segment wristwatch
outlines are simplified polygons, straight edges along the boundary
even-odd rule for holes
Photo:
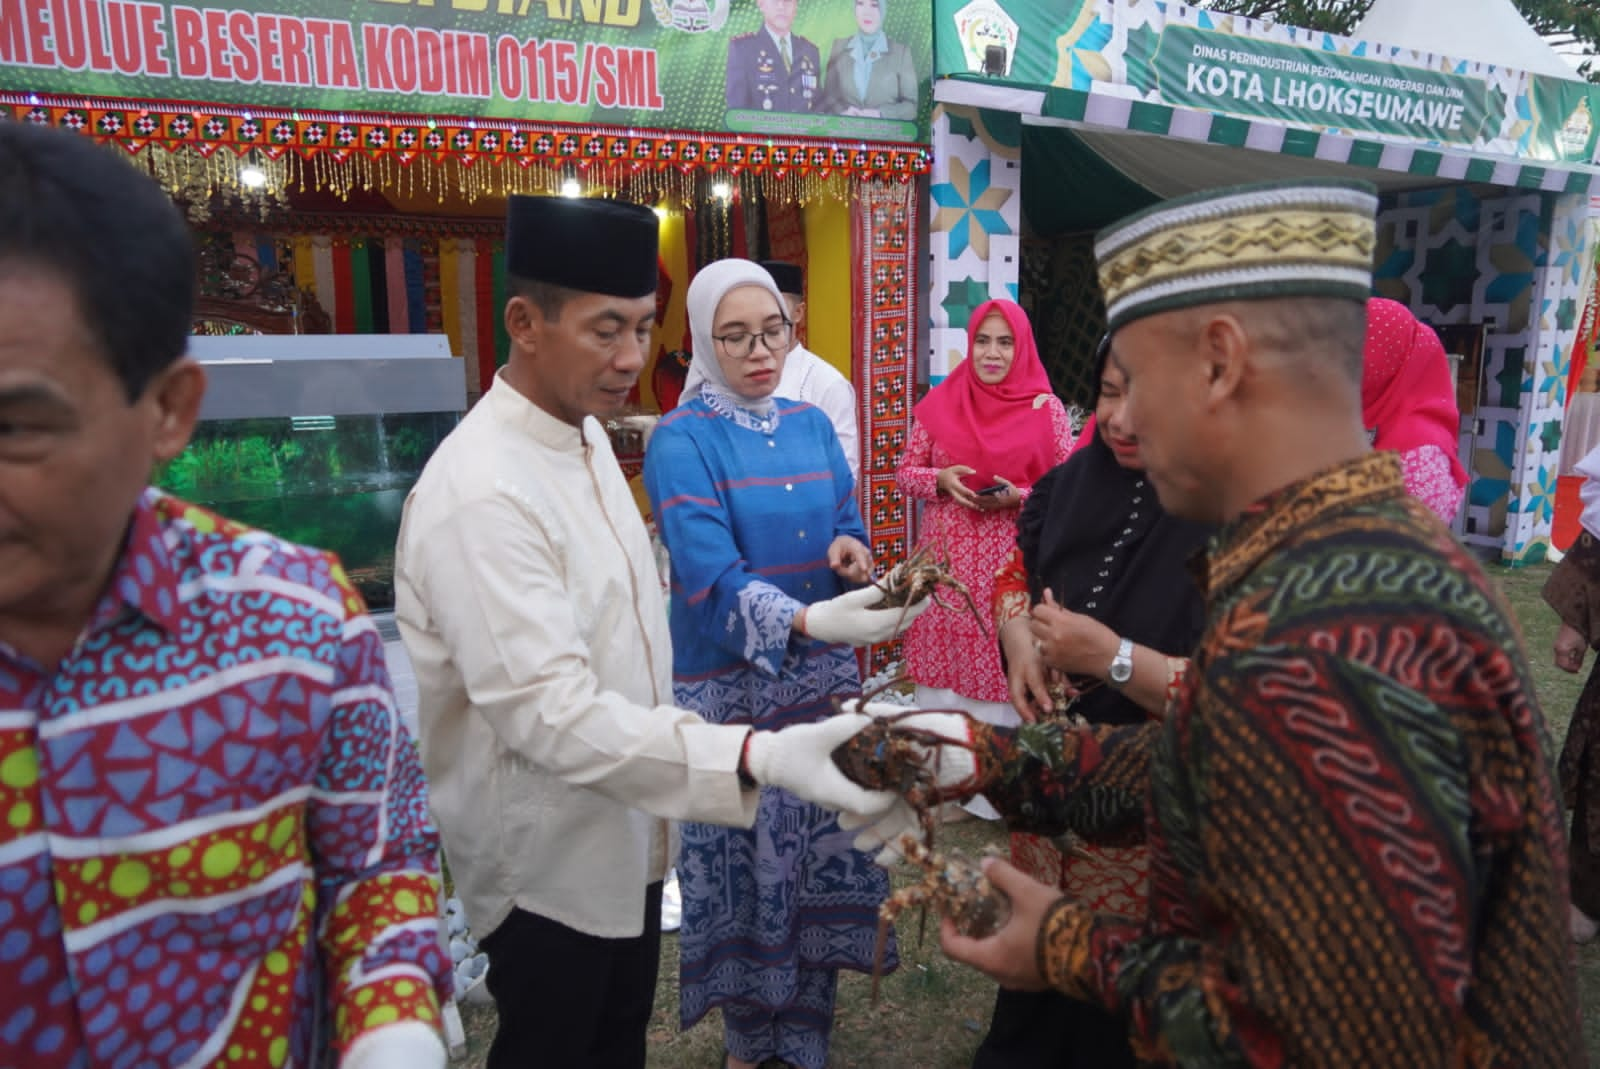
[[[1132,657],[1134,645],[1131,639],[1125,637],[1120,639],[1118,649],[1109,667],[1108,681],[1112,687],[1119,689],[1128,683],[1132,676],[1134,667]]]

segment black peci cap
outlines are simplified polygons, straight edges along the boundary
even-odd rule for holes
[[[510,275],[526,280],[547,283],[580,292],[631,298],[653,295],[658,285],[659,224],[652,209],[628,202],[593,198],[512,195],[507,202],[506,270]]]
[[[771,275],[781,293],[804,298],[804,274],[801,267],[790,262],[771,260],[761,261],[759,265]]]

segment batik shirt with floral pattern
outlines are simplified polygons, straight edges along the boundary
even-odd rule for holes
[[[1113,838],[1145,836],[1152,852],[1150,916],[1141,924],[1059,900],[1041,928],[1037,964],[1053,987],[1126,1015],[1138,1054],[1151,1062],[1189,1066],[1571,1067],[1583,1064],[1573,958],[1566,936],[1566,859],[1545,726],[1517,631],[1501,598],[1478,564],[1419,502],[1406,496],[1398,458],[1376,453],[1281,490],[1219,533],[1200,569],[1209,622],[1186,679],[1161,724],[1074,731],[1048,725],[981,731],[982,792],[1020,826]]]
[[[399,1020],[437,1024],[450,973],[437,936],[437,844],[417,754],[394,706],[379,634],[333,555],[283,542],[150,490],[137,505],[116,571],[74,649],[56,666],[39,665],[0,643],[0,1065],[47,1069],[84,1066],[305,1066],[327,1045],[342,1051],[364,1033]]]

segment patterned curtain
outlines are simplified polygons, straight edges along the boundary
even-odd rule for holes
[[[1091,235],[1083,234],[1024,241],[1019,303],[1029,312],[1040,354],[1055,392],[1068,406],[1088,407],[1093,395],[1093,354],[1107,322],[1097,276]]]
[[[741,177],[737,204],[742,213],[743,249],[736,254],[748,259],[758,261],[771,258],[768,230],[768,201],[761,188],[759,179],[755,175],[747,174]]]
[[[696,272],[705,265],[735,255],[736,214],[732,200],[714,197],[711,192],[711,183],[702,174],[695,179],[695,196],[689,216],[693,235],[693,258],[692,271]]]
[[[856,182],[852,202],[852,261],[855,267],[852,289],[853,379],[857,387],[859,421],[865,450],[859,492],[876,565],[885,570],[904,559],[911,539],[908,507],[895,483],[895,470],[908,440],[915,373],[915,274],[918,245],[915,233],[914,183],[885,185]],[[875,674],[900,657],[899,642],[872,648],[869,670]]]

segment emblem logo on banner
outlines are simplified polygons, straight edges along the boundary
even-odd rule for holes
[[[1594,123],[1587,99],[1582,99],[1562,126],[1559,142],[1564,158],[1581,160],[1589,145]]]
[[[665,28],[691,33],[716,32],[722,30],[727,21],[732,0],[651,0],[652,11],[659,25]]]
[[[953,19],[969,70],[974,73],[983,73],[987,49],[998,46],[1004,49],[1005,69],[996,73],[1002,76],[1009,75],[1019,36],[1019,27],[1008,13],[993,0],[973,0],[955,12]]]

